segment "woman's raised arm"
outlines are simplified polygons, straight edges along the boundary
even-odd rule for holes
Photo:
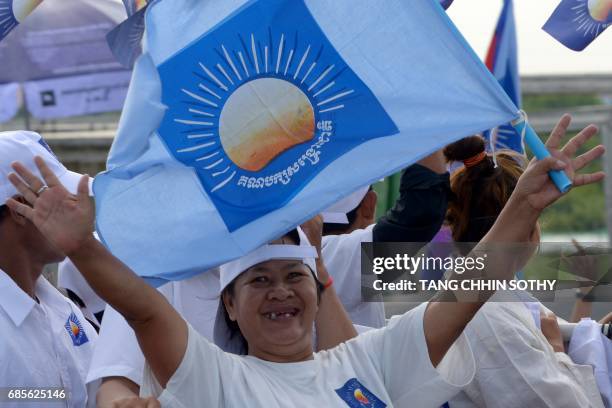
[[[600,145],[577,157],[574,157],[581,146],[589,139],[597,133],[597,127],[589,125],[568,142],[564,147],[560,148],[561,140],[565,135],[571,120],[570,115],[564,115],[551,134],[546,144],[552,156],[539,161],[532,160],[524,174],[520,178],[512,195],[490,231],[473,250],[471,256],[487,256],[484,269],[478,277],[454,274],[453,279],[482,278],[496,280],[511,280],[530,254],[529,242],[538,218],[543,210],[559,199],[562,195],[547,175],[550,170],[564,170],[576,187],[601,181],[605,177],[603,172],[576,175],[576,172],[604,154],[605,148]],[[425,335],[432,364],[437,365],[474,315],[492,293],[439,293],[428,306],[424,320]]]

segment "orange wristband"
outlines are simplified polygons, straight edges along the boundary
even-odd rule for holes
[[[326,289],[330,287],[330,285],[331,287],[333,283],[333,279],[330,275],[329,278],[325,284],[323,285],[324,289]]]

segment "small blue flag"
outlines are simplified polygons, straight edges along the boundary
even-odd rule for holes
[[[608,27],[612,24],[612,0],[562,0],[542,29],[544,30],[564,45],[569,48],[575,51],[582,51]]]
[[[445,10],[448,9],[453,2],[453,0],[440,0],[440,3]]]
[[[516,106],[521,106],[520,82],[520,78],[518,70],[518,58],[517,39],[515,21],[512,0],[505,0],[503,6],[493,37],[490,44],[485,63]],[[510,149],[522,153],[524,152],[523,142],[520,136],[512,126],[508,123],[498,127],[495,149]],[[490,131],[485,131],[484,136],[488,139],[492,136]]]
[[[228,0],[221,2],[179,0],[150,3],[146,16],[146,49],[137,61],[117,135],[110,152],[106,172],[97,176],[94,185],[97,209],[97,231],[111,251],[140,275],[161,280],[183,279],[240,256],[295,227],[353,191],[397,171],[457,139],[517,119],[519,111],[459,33],[436,0],[413,2],[381,1],[375,14],[367,4],[350,0]],[[396,40],[389,41],[388,32],[396,33]]]
[[[146,7],[147,3],[150,1],[148,0],[123,0],[123,1],[128,17],[131,16]]]
[[[126,68],[131,69],[137,58],[142,52],[141,43],[145,28],[145,18],[146,6],[130,16],[107,34],[106,38],[110,48],[117,61]]]
[[[37,7],[43,0],[0,0],[0,42]]]

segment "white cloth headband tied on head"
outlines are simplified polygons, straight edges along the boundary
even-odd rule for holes
[[[310,245],[282,245],[268,244],[260,247],[244,256],[221,266],[220,281],[220,290],[221,292],[237,277],[245,271],[254,266],[260,263],[275,259],[285,259],[289,260],[293,259],[300,260],[311,268],[316,275],[316,265],[315,260],[318,256],[315,247]]]

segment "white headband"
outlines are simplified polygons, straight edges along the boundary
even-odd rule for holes
[[[241,274],[250,268],[260,263],[275,259],[293,259],[300,260],[311,268],[312,271],[316,273],[316,267],[315,260],[318,256],[315,247],[310,245],[281,245],[268,244],[260,247],[244,256],[221,266],[220,271],[220,293],[236,278]]]
[[[334,204],[321,213],[324,223],[331,223],[348,224],[349,222],[347,216],[348,213],[357,208],[369,190],[370,186],[368,185],[352,193]]]

